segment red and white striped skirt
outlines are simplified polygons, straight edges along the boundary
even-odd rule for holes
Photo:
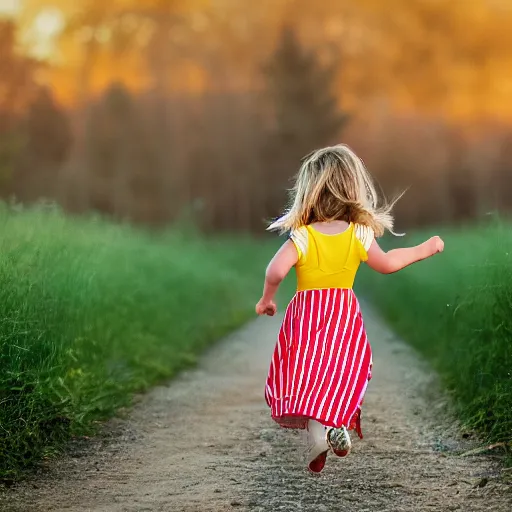
[[[339,428],[343,426],[350,430],[355,428],[361,438],[360,411],[367,385],[371,378],[372,356],[357,298],[352,289],[323,289],[297,292],[287,308],[271,363],[265,390],[265,397],[274,420],[282,426],[289,428],[305,428],[309,418],[314,419],[325,425]]]

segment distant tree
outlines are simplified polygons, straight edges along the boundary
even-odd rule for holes
[[[337,97],[332,90],[336,71],[333,67],[322,66],[317,55],[313,52],[303,48],[294,30],[289,27],[284,27],[277,48],[264,68],[266,80],[268,98],[270,102],[273,121],[270,132],[270,137],[263,149],[267,160],[268,180],[277,192],[273,194],[270,189],[268,194],[270,202],[267,206],[267,215],[276,213],[276,202],[283,203],[283,194],[279,190],[279,185],[286,186],[288,179],[297,169],[301,157],[312,150],[338,141],[341,131],[348,121],[348,114],[339,110]]]
[[[19,51],[16,40],[17,26],[12,20],[0,20],[0,112],[18,113],[23,110],[32,99],[37,90],[37,86],[34,79],[34,73],[41,64],[35,60],[28,57]]]
[[[348,118],[347,114],[339,110],[337,97],[332,90],[336,71],[333,67],[322,67],[316,54],[303,48],[294,30],[286,26],[282,32],[280,40],[275,52],[266,66],[267,88],[273,107],[275,118],[275,134],[279,143],[291,149],[297,157],[310,150],[336,141]]]
[[[51,91],[46,88],[41,88],[33,101],[29,106],[28,112],[22,125],[23,141],[22,150],[17,163],[13,183],[14,193],[22,199],[27,200],[33,200],[41,197],[56,198],[59,186],[60,170],[70,154],[73,138],[70,124],[67,114],[55,101]]]
[[[475,191],[474,179],[470,168],[458,166],[453,168],[448,171],[446,176],[448,197],[451,213],[449,219],[452,223],[465,222],[475,217],[477,206],[477,199]],[[447,219],[434,219],[437,221]],[[432,221],[429,217],[431,223]]]
[[[445,184],[449,206],[448,211],[449,212],[448,219],[452,223],[466,222],[474,217],[477,213],[479,200],[478,193],[478,188],[475,181],[475,177],[467,159],[468,148],[464,137],[454,129],[447,132],[446,138],[449,142],[448,147],[448,166],[445,179]],[[438,197],[443,193],[440,189]]]
[[[505,136],[501,146],[500,157],[490,179],[494,182],[496,201],[496,207],[510,215],[512,211],[512,132],[509,131]]]
[[[173,38],[173,29],[188,30],[192,34],[189,24],[183,22],[188,14],[193,13],[207,5],[208,0],[188,0],[184,2],[180,0],[115,0],[107,2],[100,0],[82,0],[77,8],[69,11],[61,40],[69,45],[72,40],[80,40],[81,59],[79,65],[78,102],[84,109],[89,99],[94,74],[105,72],[98,65],[98,59],[104,51],[118,58],[127,52],[149,53],[147,62],[154,80],[158,83],[158,87],[165,88],[169,75],[170,56],[182,53],[187,49],[183,44],[178,45]]]
[[[17,28],[14,22],[9,20],[0,20],[0,187],[4,193],[10,189],[14,166],[23,146],[23,135],[20,131],[20,121],[28,105],[32,99],[37,89],[34,77],[35,72],[39,66],[39,63],[18,51],[16,40],[16,34]]]
[[[26,129],[28,139],[26,149],[34,159],[42,163],[58,166],[65,162],[69,154],[72,143],[72,136],[70,124],[67,114],[56,102],[50,89],[46,88],[41,88],[38,92],[37,96],[30,106],[27,118]]]
[[[93,209],[121,217],[143,222],[154,222],[161,219],[161,212],[164,207],[161,196],[161,177],[158,167],[155,163],[155,153],[152,149],[151,142],[145,131],[136,106],[127,90],[121,85],[115,84],[109,88],[101,102],[92,109],[87,125],[86,140],[86,156],[90,202]]]

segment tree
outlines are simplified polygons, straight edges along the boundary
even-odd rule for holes
[[[35,60],[26,56],[18,50],[16,38],[17,26],[12,20],[0,20],[0,112],[4,113],[17,114],[24,109],[33,97],[37,89],[34,77],[35,72],[41,64]]]
[[[23,137],[20,131],[20,119],[34,95],[37,88],[34,78],[35,73],[39,65],[35,60],[28,57],[19,52],[16,43],[16,32],[17,28],[14,22],[7,20],[0,20],[0,185],[4,190],[8,187],[13,173],[15,162],[23,146]]]
[[[66,160],[69,154],[72,143],[72,136],[71,129],[68,117],[66,113],[56,102],[50,89],[41,87],[34,101],[31,103],[27,117],[26,128],[28,140],[26,150],[31,154],[33,159],[47,165],[62,165]]]
[[[161,195],[161,177],[159,166],[155,164],[155,152],[141,122],[138,110],[130,95],[122,85],[114,84],[108,90],[102,100],[92,111],[87,125],[86,140],[86,157],[87,175],[90,203],[93,209],[123,218],[127,217],[135,221],[154,222],[161,220],[162,212],[165,208]]]
[[[169,78],[169,66],[171,59],[187,51],[187,44],[178,44],[173,37],[175,29],[187,29],[193,42],[192,32],[186,22],[187,15],[206,4],[207,0],[141,0],[113,0],[106,2],[99,0],[83,0],[67,13],[66,25],[61,38],[61,45],[73,41],[80,40],[81,61],[78,76],[78,103],[85,107],[89,98],[94,75],[105,72],[98,62],[100,56],[107,54],[112,58],[117,59],[126,52],[134,52],[146,56],[152,78],[158,88],[164,88]]]
[[[342,129],[348,121],[347,114],[339,110],[337,99],[332,90],[332,86],[335,75],[335,68],[322,66],[316,54],[303,48],[292,28],[284,27],[277,48],[264,68],[265,72],[268,98],[271,106],[273,121],[269,139],[265,145],[264,151],[267,162],[267,182],[272,184],[268,191],[269,199],[265,214],[275,216],[277,203],[282,204],[283,194],[278,191],[279,187],[284,188],[289,178],[297,169],[301,157],[314,149],[337,142]]]
[[[69,157],[73,141],[70,123],[67,114],[55,101],[51,91],[46,88],[41,88],[30,105],[22,127],[22,131],[24,140],[20,157],[16,167],[13,184],[15,194],[25,200],[33,200],[43,197],[57,197],[60,170]]]
[[[297,158],[309,150],[336,141],[348,118],[346,114],[338,110],[337,99],[332,90],[335,71],[332,67],[321,67],[316,54],[309,52],[302,47],[294,30],[289,27],[284,27],[278,47],[266,67],[267,85],[275,116],[275,134],[279,143],[291,148]]]

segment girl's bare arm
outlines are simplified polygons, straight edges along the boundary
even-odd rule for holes
[[[385,253],[374,239],[368,253],[368,259],[366,263],[374,270],[383,274],[389,274],[394,273],[414,263],[425,259],[435,254],[444,250],[444,243],[439,236],[435,236],[423,243],[414,247],[395,249]]]
[[[256,307],[256,311],[259,315],[264,314],[275,314],[276,307],[273,301],[279,286],[291,269],[298,262],[298,253],[292,241],[288,239],[278,251],[269,264],[266,270],[263,295]]]

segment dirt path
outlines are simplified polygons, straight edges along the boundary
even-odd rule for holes
[[[500,469],[492,459],[481,457],[459,457],[460,451],[471,448],[470,443],[463,444],[456,433],[456,425],[446,415],[443,399],[427,369],[408,348],[396,340],[374,314],[365,307],[367,328],[374,351],[374,376],[369,387],[362,424],[366,439],[356,443],[353,452],[347,459],[330,458],[321,476],[312,476],[305,470],[302,439],[297,432],[280,430],[271,421],[261,393],[280,319],[259,319],[226,340],[207,355],[198,369],[183,375],[168,387],[160,387],[142,399],[128,420],[118,420],[109,426],[110,437],[75,444],[70,456],[58,461],[34,480],[0,494],[0,511],[7,512],[70,511],[75,512],[209,512],[234,511],[395,512],[512,510],[512,487],[500,478]]]

